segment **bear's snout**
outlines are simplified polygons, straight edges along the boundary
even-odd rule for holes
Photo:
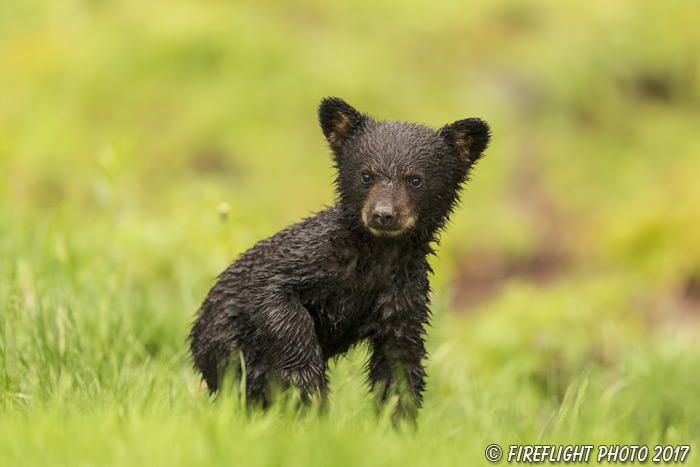
[[[363,220],[366,226],[374,235],[381,236],[394,236],[402,234],[403,232],[414,225],[415,221],[415,216],[411,215],[411,210],[405,192],[393,184],[387,183],[374,186],[365,202],[363,213]]]
[[[396,208],[393,203],[384,200],[380,200],[373,206],[372,213],[371,222],[375,228],[380,228],[390,230],[398,230],[399,228],[397,224],[398,213]]]

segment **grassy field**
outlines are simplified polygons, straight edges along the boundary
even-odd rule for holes
[[[7,0],[0,2],[0,465],[489,465],[484,456],[486,445],[535,444],[647,445],[667,445],[691,445],[685,465],[700,465],[700,262],[700,33],[697,27],[700,5],[687,2],[449,2],[431,5],[394,0],[342,2],[163,1]],[[218,275],[236,256],[259,240],[333,201],[332,166],[315,114],[321,97],[340,96],[357,108],[382,118],[423,122],[435,127],[473,115],[486,119],[493,127],[493,139],[433,260],[433,324],[429,331],[428,389],[416,430],[392,427],[387,412],[375,416],[362,373],[366,350],[360,347],[332,366],[330,407],[326,415],[281,403],[265,414],[242,406],[233,386],[214,401],[201,392],[188,358],[186,337],[198,306]]]

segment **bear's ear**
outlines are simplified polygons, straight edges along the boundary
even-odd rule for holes
[[[439,132],[444,138],[451,150],[469,167],[476,163],[486,148],[490,140],[490,126],[484,121],[477,118],[468,118],[442,127]]]
[[[347,139],[361,128],[364,116],[340,98],[330,97],[322,100],[318,111],[320,124],[323,132],[331,147],[335,152],[339,151]]]

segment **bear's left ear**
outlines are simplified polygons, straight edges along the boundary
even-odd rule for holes
[[[364,118],[360,113],[340,98],[330,97],[322,100],[318,111],[321,128],[333,151],[337,153],[342,147],[346,140],[361,128]]]
[[[451,150],[469,167],[478,161],[490,140],[490,127],[486,122],[478,118],[469,118],[444,126],[439,130],[439,134],[443,136]]]

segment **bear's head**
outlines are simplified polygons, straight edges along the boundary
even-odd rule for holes
[[[379,121],[359,112],[340,98],[327,98],[322,101],[319,108],[319,118],[322,129],[332,151],[337,171],[336,185],[342,209],[356,216],[371,233],[381,238],[402,238],[412,233],[431,238],[444,226],[457,202],[459,193],[473,166],[480,158],[490,139],[490,130],[487,123],[477,118],[461,120],[436,130],[419,124],[390,121]]]

